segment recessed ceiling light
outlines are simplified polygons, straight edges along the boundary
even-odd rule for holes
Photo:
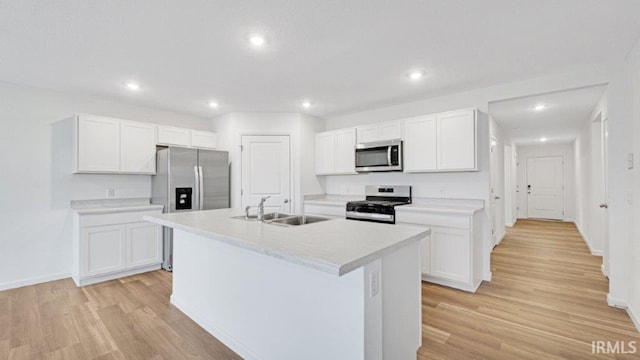
[[[255,47],[261,47],[264,45],[266,41],[263,35],[257,34],[251,34],[249,38],[250,43]]]
[[[133,91],[141,90],[140,89],[140,85],[136,83],[132,82],[130,82],[126,84],[127,88]]]
[[[541,139],[540,137],[540,142],[544,143],[545,141],[546,143],[547,139],[546,137],[542,137]]]
[[[302,104],[303,107],[305,108],[309,108],[311,107],[311,103],[308,101],[304,101]]]
[[[215,101],[211,101],[207,104],[212,108],[214,108],[214,109],[219,107],[219,103]]]
[[[412,71],[414,72],[410,72],[408,76],[411,80],[418,80],[422,78],[424,74],[422,71]]]
[[[539,111],[541,111],[545,109],[547,107],[543,104],[539,104],[534,107],[534,110]]]

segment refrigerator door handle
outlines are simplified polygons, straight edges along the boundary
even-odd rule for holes
[[[198,166],[198,173],[199,178],[198,180],[199,188],[198,192],[199,196],[199,208],[200,210],[204,210],[204,195],[203,174],[203,170],[202,166]]]
[[[199,168],[198,166],[194,166],[194,192],[193,196],[195,201],[194,200],[193,208],[194,210],[198,210],[200,209],[200,205],[199,201],[200,197],[200,183]]]

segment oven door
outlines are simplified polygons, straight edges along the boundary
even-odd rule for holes
[[[393,141],[376,142],[359,144],[356,146],[355,153],[356,171],[361,172],[386,171],[402,171],[402,140],[395,140]]]

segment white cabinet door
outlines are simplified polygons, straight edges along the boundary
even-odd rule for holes
[[[167,126],[158,126],[158,144],[167,145],[171,145],[184,146],[186,147],[191,146],[191,136],[190,131],[192,130],[186,129]]]
[[[476,125],[475,110],[470,109],[468,110],[454,111],[437,115],[438,140],[437,144],[438,162],[438,170],[476,170]]]
[[[379,137],[378,135],[379,140],[390,140],[403,139],[402,128],[402,123],[399,119],[395,121],[391,121],[385,122],[379,124]]]
[[[437,124],[436,117],[432,115],[425,115],[404,120],[404,146],[403,150],[404,162],[404,172],[418,172],[433,171],[437,170]]]
[[[120,163],[120,171],[126,173],[155,174],[156,164],[156,125],[130,121],[121,121],[120,125],[121,143],[120,154],[121,158]]]
[[[379,128],[378,124],[367,125],[361,126],[357,128],[357,143],[364,143],[371,142],[379,140]]]
[[[341,174],[355,174],[355,156],[356,134],[356,129],[352,128],[335,131],[335,166],[334,173]]]
[[[125,225],[126,251],[127,257],[126,267],[131,268],[155,264],[160,264],[162,261],[162,245],[161,226],[147,222],[139,222]]]
[[[121,225],[107,225],[103,226],[87,227],[82,229],[81,241],[82,253],[82,277],[98,275],[124,270],[126,266],[125,255],[125,240],[124,227]]]
[[[431,226],[430,253],[430,275],[441,278],[459,282],[468,283],[470,280],[470,268],[471,264],[470,249],[470,230]]]
[[[335,149],[335,143],[336,137],[334,132],[324,132],[316,135],[315,160],[315,164],[316,174],[329,174],[334,171],[336,154]]]
[[[192,130],[191,133],[191,146],[194,147],[208,149],[217,149],[217,134],[212,132]]]
[[[120,171],[120,120],[103,117],[84,115],[79,115],[77,119],[77,161],[76,172],[116,172]]]

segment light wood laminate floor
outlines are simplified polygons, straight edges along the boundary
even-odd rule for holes
[[[419,359],[595,359],[601,358],[640,359],[640,336],[625,310],[609,307],[606,302],[608,281],[601,271],[601,257],[592,256],[573,223],[530,220],[519,220],[514,228],[507,228],[507,236],[494,250],[491,256],[492,281],[483,283],[475,295],[423,282],[423,347],[418,351]],[[634,355],[592,355],[593,340],[610,341],[637,341],[638,353]]]
[[[625,311],[606,306],[607,280],[600,272],[600,258],[591,256],[573,224],[520,220],[492,254],[493,282],[483,284],[475,295],[423,282],[423,346],[418,352],[418,359],[578,359],[615,358],[611,356],[596,356],[591,353],[591,340],[637,341],[640,346],[640,337]],[[162,270],[103,283],[79,288],[69,279],[0,292],[0,359],[240,359],[235,354],[170,304],[171,274]],[[622,360],[639,356],[619,356]]]

